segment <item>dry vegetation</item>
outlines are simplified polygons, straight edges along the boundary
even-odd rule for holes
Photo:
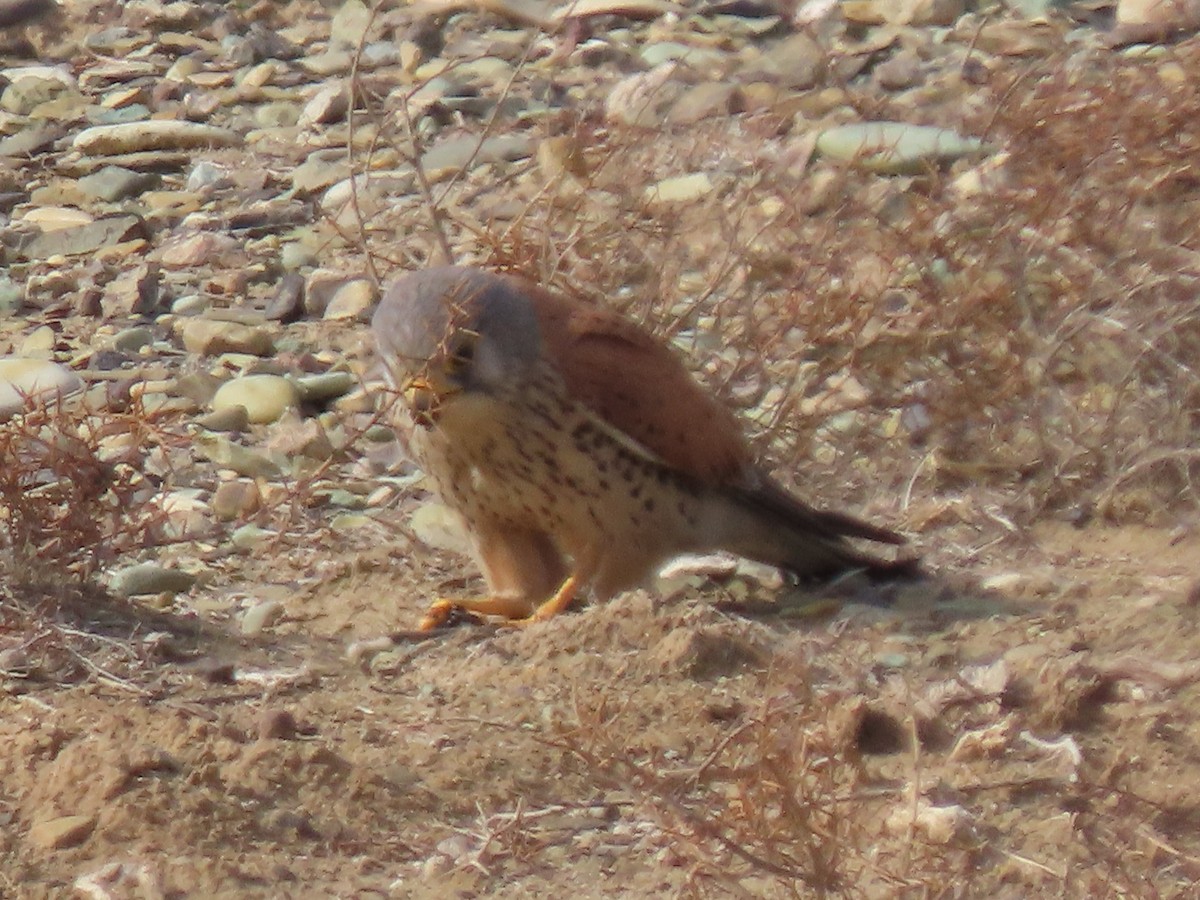
[[[764,114],[654,137],[583,115],[557,122],[548,137],[566,166],[534,197],[511,198],[474,174],[426,185],[421,208],[363,211],[360,245],[380,271],[450,255],[528,274],[584,297],[623,307],[680,343],[706,379],[753,419],[758,449],[784,473],[802,473],[808,488],[903,523],[938,565],[962,571],[1014,557],[1028,525],[1048,521],[1172,524],[1195,514],[1200,402],[1200,231],[1200,81],[1200,45],[1191,40],[1157,59],[1042,60],[970,88],[977,100],[957,126],[1004,149],[1004,160],[888,180],[850,167],[807,167],[807,148],[759,149],[782,125]],[[830,658],[830,646],[774,661],[739,690],[755,702],[710,703],[694,741],[656,743],[653,718],[623,698],[624,687],[584,678],[570,702],[572,717],[534,738],[582,795],[618,796],[663,836],[660,863],[686,872],[677,892],[697,896],[1008,896],[1183,897],[1200,876],[1195,807],[1157,782],[1134,742],[1107,743],[1101,708],[1131,702],[1126,674],[1055,663],[1053,640],[1025,678],[1011,677],[999,691],[974,690],[931,714],[928,682],[881,675],[868,653]],[[154,442],[175,440],[134,405],[98,418],[67,406],[32,411],[0,427],[1,631],[7,648],[69,647],[68,657],[43,667],[57,679],[146,677],[161,662],[138,641],[137,608],[122,614],[120,639],[77,610],[81,585],[122,553],[165,541],[143,464]],[[965,734],[1010,745],[1016,735],[1062,733],[1079,740],[1084,760],[1054,775],[1007,760],[986,780],[954,765],[990,751],[957,750]],[[536,809],[498,821],[496,803],[483,850],[475,849],[475,891],[537,857]],[[645,182],[701,167],[713,173],[719,189],[696,203],[668,211],[646,204]],[[362,83],[362,117],[380,129],[376,141],[421,157],[412,122]],[[1062,637],[1072,612],[1049,610],[1028,625]],[[923,678],[953,682],[966,655],[948,654]],[[106,453],[99,441],[117,432],[139,435],[129,454]],[[886,98],[866,98],[863,117],[891,117]],[[431,848],[391,848],[392,860],[420,860]],[[1049,810],[1063,819],[1061,835],[1039,830]]]

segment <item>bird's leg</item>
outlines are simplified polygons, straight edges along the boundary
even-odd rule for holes
[[[450,624],[456,612],[461,611],[483,615],[499,616],[507,620],[518,620],[523,621],[532,614],[537,615],[529,601],[520,597],[499,595],[485,597],[458,599],[441,598],[431,604],[417,627],[422,631],[430,631]]]
[[[545,621],[556,616],[566,610],[574,600],[578,592],[579,580],[578,575],[571,575],[562,584],[553,596],[544,602],[532,613],[523,618],[516,618],[506,624],[520,626]]]
[[[546,621],[565,611],[573,602],[581,587],[591,585],[599,567],[598,561],[599,555],[592,547],[576,553],[573,570],[551,597],[542,603],[536,610],[524,617],[507,623],[512,625],[521,626]]]
[[[495,596],[477,598],[457,599],[442,598],[432,603],[418,626],[421,631],[433,630],[450,624],[456,612],[462,611],[482,615],[498,616],[506,620],[501,624],[513,626],[522,626],[548,620],[566,610],[577,596],[579,580],[574,575],[567,578],[553,595],[534,610],[526,599],[517,597]]]

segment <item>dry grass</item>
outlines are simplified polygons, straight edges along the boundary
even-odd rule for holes
[[[702,376],[748,416],[759,451],[781,471],[837,490],[846,503],[890,506],[952,563],[967,563],[994,537],[1048,516],[1162,523],[1195,511],[1200,415],[1200,248],[1195,223],[1200,217],[1200,87],[1185,75],[1200,66],[1200,49],[1193,42],[1152,63],[1108,54],[1087,65],[1048,59],[974,89],[987,96],[957,128],[987,137],[1005,157],[894,179],[806,158],[802,137],[768,114],[647,133],[607,123],[588,110],[540,125],[550,160],[485,166],[438,183],[421,170],[421,122],[407,113],[406,96],[378,96],[356,85],[376,146],[398,146],[416,173],[422,199],[409,207],[361,209],[356,244],[380,271],[450,257],[528,274],[584,298],[621,308],[677,342]],[[989,785],[954,783],[925,757],[912,708],[891,711],[904,749],[883,759],[864,746],[865,690],[834,689],[798,670],[712,743],[686,754],[627,742],[620,708],[581,704],[575,729],[555,737],[606,790],[621,790],[662,829],[697,896],[970,896],[985,867],[1004,862],[1050,895],[1186,896],[1200,866],[1162,834],[1195,822],[1195,813],[1142,797],[1125,783],[1126,759],[1094,761],[1071,779],[1021,779]],[[89,644],[47,612],[35,620],[18,600],[82,596],[74,589],[120,555],[162,540],[161,509],[150,502],[172,477],[146,475],[145,448],[173,441],[135,407],[92,416],[71,406],[39,407],[0,427],[0,613],[12,646],[32,654],[54,643],[61,668],[96,675],[99,652],[141,665],[151,646],[93,635]],[[1032,860],[995,823],[1030,797],[1049,798],[1071,823],[1063,858]],[[711,172],[714,192],[682,207],[652,204],[633,171],[652,180],[691,171]],[[970,822],[938,840],[916,826],[924,800],[971,809]],[[300,481],[259,516],[290,527],[308,516],[311,481]],[[499,178],[531,170],[542,175],[501,198],[490,196]],[[488,841],[521,837],[508,824],[484,817]],[[870,115],[911,119],[912,113],[875,98]],[[135,434],[129,452],[105,450],[106,437]],[[501,134],[505,124],[494,118],[483,132]],[[1036,723],[1045,709],[1019,713]]]
[[[1199,455],[1193,445],[1200,411],[1200,240],[1194,227],[1200,208],[1194,161],[1200,149],[1200,88],[1183,74],[1200,65],[1200,45],[1174,47],[1166,64],[1106,55],[1087,61],[1050,59],[994,76],[959,129],[986,137],[1002,156],[891,180],[850,167],[807,161],[804,143],[768,114],[647,132],[609,124],[592,113],[564,114],[542,126],[539,189],[507,192],[495,219],[483,193],[502,176],[521,176],[531,164],[486,166],[437,187],[420,174],[424,203],[401,214],[412,261],[467,260],[528,275],[580,297],[622,309],[678,342],[702,377],[748,413],[762,456],[815,484],[838,484],[841,496],[903,509],[911,527],[950,549],[942,558],[958,563],[1047,516],[1163,524],[1196,510]],[[907,783],[883,783],[856,743],[856,695],[823,696],[800,677],[714,745],[686,757],[626,745],[619,709],[581,709],[578,728],[562,740],[603,788],[625,790],[666,831],[697,895],[970,897],[980,867],[1005,864],[1051,893],[1109,896],[1183,896],[1197,862],[1155,834],[1162,809],[1113,780],[1119,760],[1064,779],[956,786],[948,792],[980,813],[979,823],[936,841],[916,828],[924,763],[915,748]],[[986,815],[1029,794],[1050,795],[1073,824],[1066,857],[1040,862],[1010,848]],[[657,179],[695,170],[713,175],[713,193],[679,208],[649,203],[645,186]],[[419,123],[405,113],[380,129],[420,172]],[[873,98],[869,117],[913,120],[912,112]],[[364,221],[364,236],[400,230],[388,225]],[[907,804],[912,810],[907,829],[888,828]]]
[[[786,127],[765,113],[669,129],[648,140],[643,130],[606,123],[591,114],[563,114],[542,126],[539,190],[516,189],[503,197],[501,218],[487,219],[487,183],[528,170],[530,163],[486,166],[428,190],[403,233],[433,235],[406,245],[419,258],[475,259],[493,267],[522,272],[589,299],[623,308],[679,342],[701,373],[756,422],[760,451],[784,469],[856,494],[865,474],[881,485],[875,502],[893,506],[898,493],[934,504],[969,487],[995,498],[992,519],[1025,524],[1047,514],[1138,521],[1195,509],[1193,438],[1200,399],[1200,310],[1195,222],[1198,192],[1192,163],[1200,143],[1200,91],[1182,73],[1197,65],[1197,47],[1181,46],[1170,66],[1108,55],[1087,66],[1053,58],[971,89],[985,97],[957,128],[986,136],[1003,157],[892,180],[806,158],[799,135],[774,139]],[[711,173],[715,192],[678,208],[648,203],[646,183],[692,170]],[[411,147],[410,162],[425,148],[411,139],[419,123],[397,116],[385,142]],[[912,120],[912,113],[872,97],[871,115]],[[913,528],[939,521],[929,509],[913,512]]]

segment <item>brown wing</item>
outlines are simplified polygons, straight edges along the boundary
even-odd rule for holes
[[[668,347],[635,324],[616,315],[568,301],[534,285],[522,283],[534,302],[545,347],[564,377],[571,393],[609,424],[681,472],[710,484],[739,480],[751,461],[739,423],[732,412],[703,388]]]

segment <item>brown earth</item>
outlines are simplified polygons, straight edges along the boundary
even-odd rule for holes
[[[399,643],[361,667],[345,660],[346,644],[416,620],[429,595],[431,560],[369,552],[352,559],[314,557],[326,573],[293,582],[284,618],[262,639],[242,640],[217,623],[166,622],[172,636],[151,642],[152,626],[132,609],[87,613],[87,627],[155,647],[160,663],[136,683],[97,671],[81,683],[10,682],[2,702],[3,893],[23,897],[62,897],[79,877],[123,866],[114,896],[490,896],[805,895],[840,889],[852,896],[1189,896],[1200,869],[1197,819],[1200,725],[1196,713],[1196,536],[1143,528],[1041,528],[997,579],[1004,597],[927,582],[891,597],[902,613],[853,603],[825,621],[738,612],[719,589],[662,601],[642,592],[521,630],[462,628],[423,642]],[[245,588],[280,580],[263,565]]]
[[[315,201],[308,208],[324,263],[361,273],[367,250],[385,274],[435,257],[434,225],[458,256],[533,273],[592,299],[621,304],[673,334],[718,338],[690,356],[707,382],[747,413],[756,448],[782,480],[806,479],[804,495],[906,530],[930,562],[930,580],[881,589],[850,582],[831,589],[833,602],[741,574],[711,582],[695,577],[517,631],[470,625],[422,640],[407,632],[433,597],[480,590],[468,563],[422,549],[405,530],[427,495],[411,485],[359,532],[335,535],[330,512],[292,483],[259,518],[282,533],[247,557],[228,550],[228,529],[185,548],[136,545],[132,557],[193,564],[206,580],[181,598],[132,603],[73,586],[48,567],[0,572],[0,897],[1116,897],[1195,897],[1200,868],[1199,537],[1195,529],[1197,256],[1200,48],[1195,39],[1131,54],[1075,38],[1082,15],[1037,23],[980,15],[934,37],[919,27],[883,34],[860,22],[820,36],[822,64],[811,85],[748,91],[699,123],[652,129],[605,119],[605,91],[641,65],[623,44],[578,65],[524,67],[485,97],[548,95],[547,69],[572,103],[540,123],[493,121],[470,103],[430,111],[431,139],[511,131],[546,140],[537,162],[491,162],[451,181],[434,216],[431,191],[383,198],[353,235]],[[227,165],[234,187],[204,208],[238,255],[208,258],[175,288],[208,285],[240,314],[276,292],[278,240],[249,241],[230,223],[264,191],[277,200],[312,148],[265,130],[259,144],[195,154]],[[917,121],[987,138],[990,154],[893,178],[813,156],[819,129],[858,120]],[[52,256],[25,265],[46,291],[71,274],[64,307],[38,307],[11,332],[53,321],[62,363],[95,335],[97,313],[71,312],[97,274]],[[352,161],[401,147],[391,166],[422,157],[397,110],[412,82],[408,70],[373,74],[360,116],[379,129]],[[281,368],[349,363],[365,377],[364,326],[317,320],[275,325],[293,341]],[[774,47],[780,33],[733,39],[666,16],[616,27],[637,45],[677,33],[714,52]],[[324,46],[332,6],[257,2],[249,10],[271,30],[310,23],[309,55]],[[447,29],[448,61],[486,56],[497,19],[472,8]],[[654,207],[647,187],[695,171],[715,173],[712,192],[691,203]],[[876,85],[869,67],[906,55],[919,65],[910,91]],[[192,452],[186,418],[146,427],[144,444]],[[34,176],[74,181],[51,157],[5,175],[5,192],[21,193]],[[220,367],[175,346],[153,380]],[[242,612],[267,600],[279,605],[261,633],[242,634]],[[367,478],[354,446],[326,474],[335,483]],[[105,29],[137,4],[108,4],[78,29]],[[211,493],[220,480],[209,468],[167,473]],[[121,267],[132,271],[166,244],[158,234]],[[568,185],[554,169],[556,152],[585,174]],[[582,56],[571,30],[546,53]],[[196,21],[233,10],[241,4],[196,4]],[[236,438],[259,447],[275,435],[264,426]],[[221,31],[176,24],[218,45]],[[353,143],[346,134],[321,134],[330,148]],[[81,54],[80,72],[105,57]]]

